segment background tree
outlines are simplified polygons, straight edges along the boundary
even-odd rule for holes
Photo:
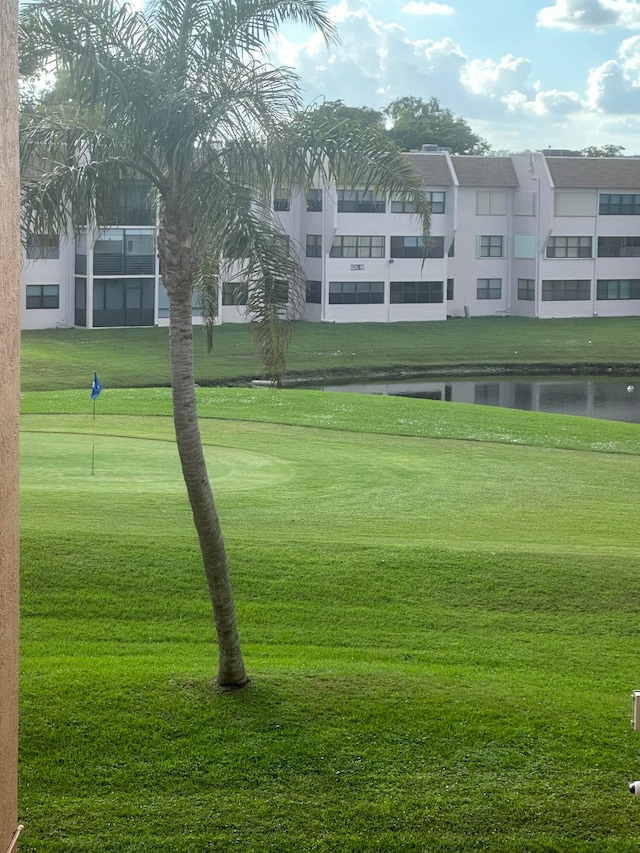
[[[607,144],[603,146],[589,146],[581,150],[582,157],[613,157],[620,156],[626,147],[612,144]]]
[[[219,650],[218,683],[238,688],[248,681],[240,646],[226,552],[201,445],[194,385],[191,302],[194,286],[209,296],[225,275],[246,284],[249,321],[271,379],[281,379],[289,330],[279,281],[288,281],[292,293],[304,294],[305,276],[272,211],[273,187],[304,187],[338,181],[344,186],[367,186],[414,204],[427,234],[428,205],[415,170],[377,129],[339,120],[318,108],[301,112],[297,80],[290,69],[272,67],[264,58],[264,47],[284,21],[302,22],[333,40],[334,28],[319,0],[154,0],[139,10],[115,0],[35,0],[22,13],[22,43],[26,67],[67,73],[73,104],[37,111],[23,129],[22,156],[26,165],[23,195],[24,226],[35,233],[64,232],[69,213],[77,230],[96,219],[97,206],[123,196],[134,181],[145,180],[159,209],[158,246],[169,303],[171,371],[175,435],[213,607]],[[228,259],[239,259],[239,267],[229,268]]]
[[[386,130],[382,112],[366,106],[354,107],[348,106],[341,100],[325,101],[315,107],[317,116],[323,116],[336,122],[343,121],[349,122],[353,125],[357,124],[382,131]]]
[[[384,111],[384,115],[392,122],[387,134],[403,151],[418,150],[425,144],[432,144],[448,148],[455,154],[486,154],[490,149],[489,144],[478,135],[473,132],[466,120],[456,115],[449,109],[442,106],[437,98],[433,97],[427,101],[414,97],[406,96],[393,100]]]

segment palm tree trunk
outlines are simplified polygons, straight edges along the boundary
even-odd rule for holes
[[[194,380],[191,294],[192,290],[188,275],[179,277],[175,258],[171,258],[170,246],[173,242],[165,232],[162,239],[165,274],[173,269],[172,283],[166,287],[169,295],[170,347],[174,424],[181,466],[195,525],[198,535],[209,592],[212,603],[219,650],[218,684],[227,687],[243,687],[249,682],[242,657],[225,546],[206,467],[199,428]]]

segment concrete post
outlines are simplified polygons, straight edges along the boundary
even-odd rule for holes
[[[18,0],[0,0],[0,437],[0,852],[5,853],[11,845],[17,825],[18,650],[18,454],[20,267],[19,208],[17,22],[18,16]]]

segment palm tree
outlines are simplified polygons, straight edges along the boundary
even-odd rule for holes
[[[159,210],[158,249],[169,300],[171,373],[176,440],[211,597],[219,648],[218,684],[238,688],[248,682],[239,642],[225,547],[204,460],[197,415],[192,348],[192,293],[198,287],[208,297],[233,258],[237,275],[247,287],[247,314],[270,379],[280,380],[290,326],[278,282],[289,282],[292,294],[304,287],[304,274],[270,207],[274,186],[309,187],[315,181],[334,181],[390,193],[414,204],[427,233],[428,205],[414,169],[378,131],[338,122],[301,107],[297,79],[290,69],[273,67],[266,58],[265,46],[285,21],[301,22],[320,32],[329,43],[336,35],[320,0],[151,0],[141,11],[115,0],[36,0],[25,7],[21,17],[23,61],[30,70],[47,68],[65,76],[66,103],[35,112],[23,126],[23,209],[26,228],[39,233],[64,232],[70,215],[75,230],[96,219],[98,205],[125,193],[133,181],[145,181]]]

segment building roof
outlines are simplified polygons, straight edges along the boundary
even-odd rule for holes
[[[405,156],[414,166],[420,175],[426,188],[437,186],[450,186],[454,183],[444,154],[434,153],[406,153]]]
[[[465,155],[456,155],[451,158],[460,186],[475,187],[515,187],[520,185],[510,157],[475,156]]]
[[[640,190],[640,158],[629,158],[623,157],[609,158],[561,157],[545,157],[555,188],[575,188],[618,189],[628,192],[632,190]]]

